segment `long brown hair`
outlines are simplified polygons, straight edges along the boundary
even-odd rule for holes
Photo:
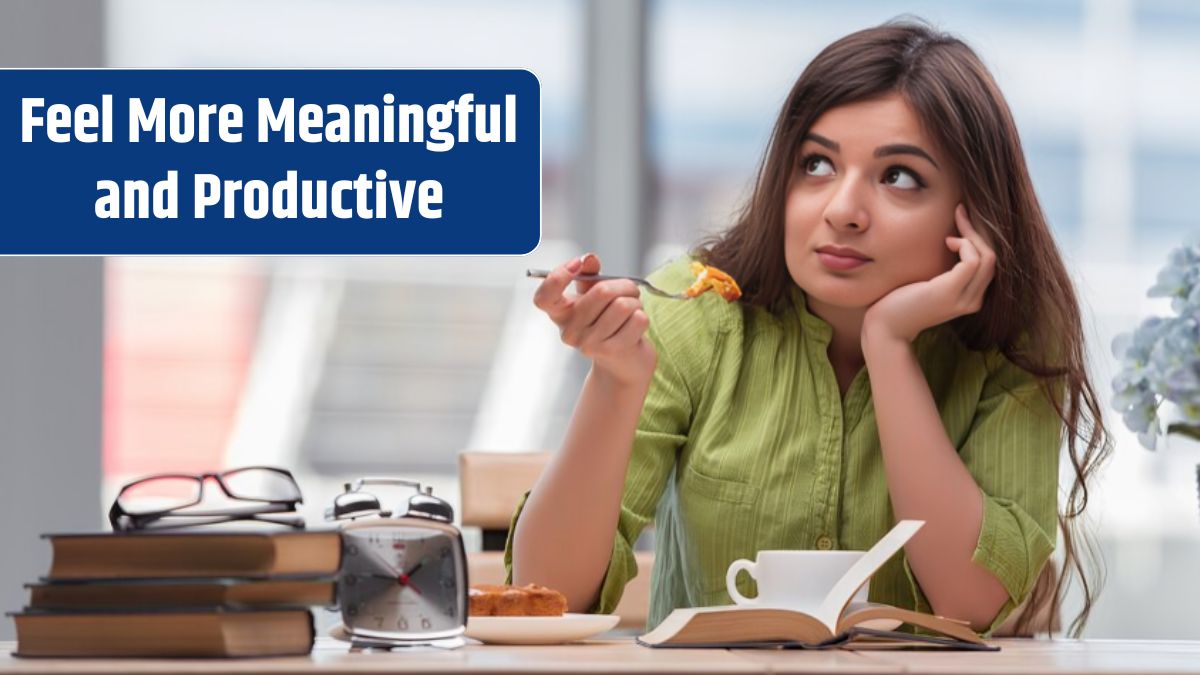
[[[962,40],[907,19],[856,32],[829,45],[807,67],[793,87],[776,122],[750,198],[731,230],[703,242],[693,254],[739,279],[746,303],[779,312],[785,310],[793,283],[785,264],[783,208],[801,141],[817,118],[834,107],[899,92],[916,112],[926,130],[957,167],[973,226],[989,234],[996,253],[995,274],[980,312],[957,319],[950,324],[969,349],[997,349],[1018,366],[1041,378],[1044,390],[1062,420],[1075,480],[1057,520],[1062,533],[1064,574],[1055,574],[1052,563],[1042,573],[1016,626],[1016,633],[1028,633],[1036,615],[1057,617],[1073,576],[1079,579],[1085,604],[1069,628],[1073,637],[1081,634],[1103,581],[1103,562],[1081,519],[1087,505],[1091,478],[1112,450],[1097,398],[1086,370],[1086,356],[1080,311],[1073,287],[1034,190],[1015,123],[1000,90],[977,55]]]

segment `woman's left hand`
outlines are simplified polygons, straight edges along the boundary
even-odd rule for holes
[[[946,237],[946,246],[961,258],[951,269],[929,280],[901,286],[890,292],[869,307],[864,318],[862,337],[864,343],[869,335],[911,343],[922,330],[980,310],[985,292],[994,277],[995,254],[987,240],[975,230],[968,219],[965,206],[959,204],[955,210],[955,223],[962,237]]]

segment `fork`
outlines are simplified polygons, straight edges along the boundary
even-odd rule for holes
[[[669,299],[684,300],[695,298],[685,293],[669,293],[660,289],[645,279],[631,276],[596,274],[578,274],[573,276],[573,280],[580,281],[629,280],[642,287],[652,294]],[[551,271],[542,269],[527,269],[525,276],[535,278],[545,278]]]

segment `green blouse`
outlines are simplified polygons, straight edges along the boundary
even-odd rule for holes
[[[724,575],[731,562],[770,549],[868,549],[894,525],[867,372],[861,369],[842,398],[827,352],[832,327],[806,309],[802,291],[794,290],[794,310],[783,316],[722,299],[712,292],[686,303],[642,295],[659,361],[638,423],[608,570],[593,612],[610,613],[616,608],[626,583],[637,573],[632,545],[651,520],[657,528],[648,628],[653,628],[675,608],[729,604]],[[1029,593],[1056,543],[1057,475],[1063,426],[1034,377],[995,352],[969,351],[948,328],[939,327],[923,332],[913,344],[950,439],[984,493],[984,520],[972,561],[996,575],[1010,598],[987,632],[991,632]],[[902,552],[877,571],[870,584],[870,600],[928,612],[929,605]],[[688,259],[681,258],[655,271],[650,280],[668,291],[686,288],[692,279]],[[511,537],[525,500],[513,516],[505,558],[511,582]],[[739,591],[753,596],[753,579],[739,575]]]

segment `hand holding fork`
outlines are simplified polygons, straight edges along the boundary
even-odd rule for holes
[[[549,271],[530,270],[528,276],[544,277],[534,296],[534,302],[559,328],[562,341],[580,352],[592,361],[594,371],[619,385],[630,386],[647,386],[656,366],[656,353],[646,334],[650,322],[642,308],[638,287],[639,283],[651,287],[644,280],[600,275],[600,259],[593,254],[587,254]],[[578,294],[570,297],[564,293],[571,281],[576,281]]]

